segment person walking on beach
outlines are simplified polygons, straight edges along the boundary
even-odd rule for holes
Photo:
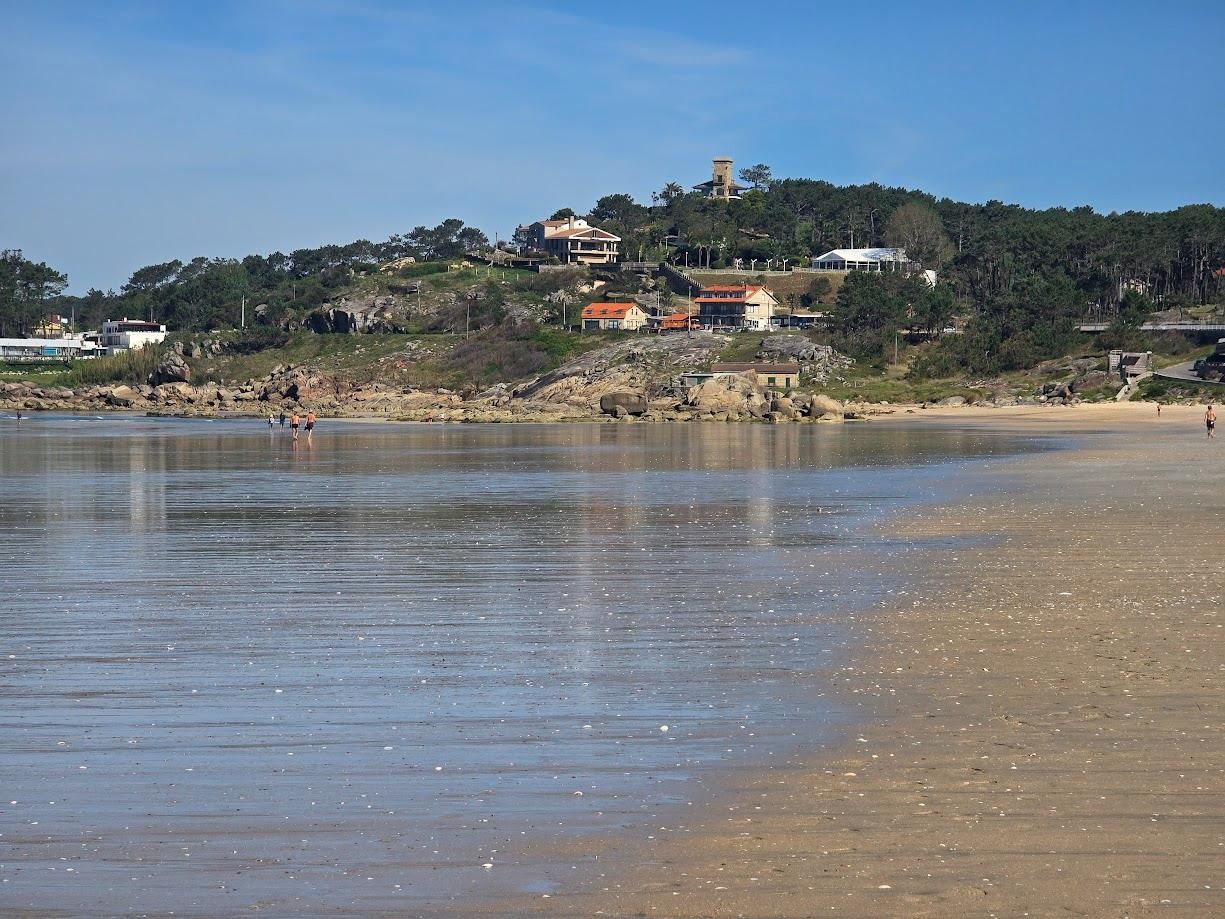
[[[292,439],[296,441],[298,439],[298,435],[300,423],[300,417],[296,410],[292,416],[290,425],[292,433]]]
[[[279,423],[282,430],[285,426],[286,420],[286,415],[282,409],[279,416]]]
[[[305,421],[305,430],[307,435],[307,439],[310,440],[316,420],[316,414],[312,411],[308,411]]]
[[[1216,412],[1213,405],[1208,405],[1205,414],[1205,421],[1208,439],[1214,438],[1214,431],[1217,418]]]
[[[274,415],[270,413],[268,420],[268,425],[271,431],[274,426],[275,419]]]

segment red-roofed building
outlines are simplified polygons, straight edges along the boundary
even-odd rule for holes
[[[657,322],[660,332],[677,331],[686,331],[700,327],[700,320],[686,312],[677,312],[658,317]]]
[[[718,330],[747,329],[766,331],[770,330],[770,320],[779,303],[768,287],[751,285],[713,285],[702,289],[693,302],[699,306],[699,316],[702,326]]]
[[[767,387],[789,389],[799,385],[800,365],[796,363],[741,362],[743,363],[715,363],[711,369],[711,375],[716,379],[722,376],[742,374],[749,376]]]
[[[582,331],[611,330],[639,331],[646,324],[648,316],[636,303],[591,303],[584,307],[581,313]]]

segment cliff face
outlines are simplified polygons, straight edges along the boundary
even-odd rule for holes
[[[611,393],[629,391],[641,393],[649,400],[676,400],[684,394],[678,377],[683,373],[708,364],[716,359],[727,339],[710,333],[695,333],[691,335],[658,335],[620,342],[585,354],[542,376],[516,387],[511,394],[516,398],[551,403],[560,403],[597,411],[601,397]]]

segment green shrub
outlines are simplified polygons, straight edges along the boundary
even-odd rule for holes
[[[161,361],[167,349],[163,346],[149,346],[115,355],[76,362],[67,376],[66,385],[74,387],[118,383],[138,385],[146,383]]]
[[[441,262],[429,262],[405,266],[396,270],[395,275],[402,278],[420,278],[435,274],[446,273],[448,269],[447,263]]]

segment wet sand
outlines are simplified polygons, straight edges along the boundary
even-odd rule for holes
[[[1077,448],[992,464],[964,502],[890,525],[894,535],[974,537],[918,567],[912,592],[880,610],[865,650],[838,674],[837,686],[864,715],[854,734],[835,747],[815,751],[804,768],[762,768],[730,785],[720,801],[685,823],[623,838],[597,839],[555,854],[576,864],[574,887],[498,905],[495,913],[638,916],[1112,916],[1225,916],[1225,732],[1221,720],[1225,682],[1225,553],[1220,528],[1225,505],[1225,440],[1205,441],[1201,407],[1166,407],[1159,420],[1152,405],[1107,405],[1067,409],[933,410],[921,414],[933,422],[1004,431],[1066,432]],[[992,475],[1007,482],[1003,495],[984,487]],[[594,869],[599,881],[577,882]]]

